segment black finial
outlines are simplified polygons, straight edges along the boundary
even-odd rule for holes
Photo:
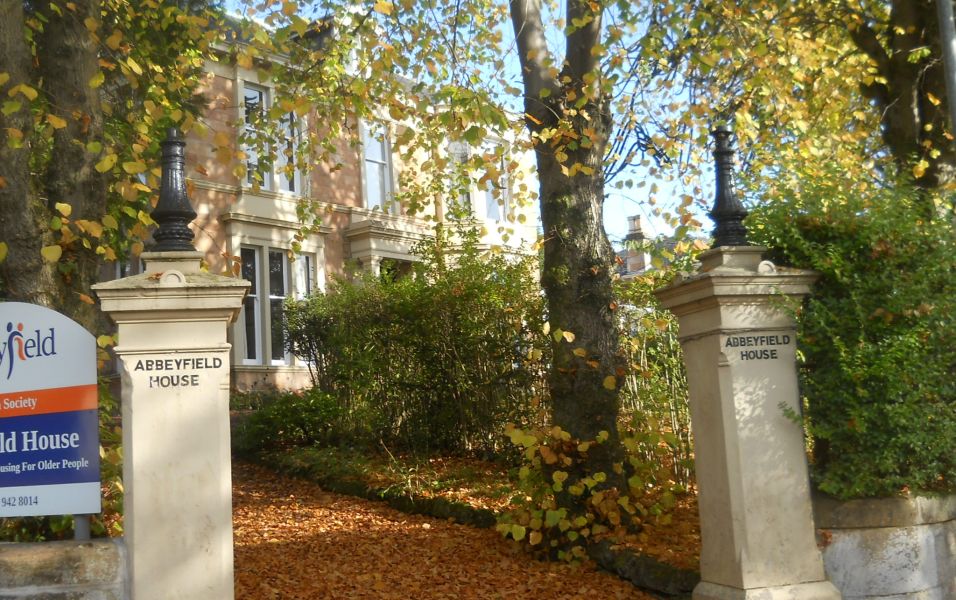
[[[734,153],[730,139],[732,134],[729,127],[721,124],[712,133],[716,141],[716,147],[713,153],[716,165],[716,194],[714,207],[709,214],[716,225],[713,230],[714,240],[713,247],[728,246],[749,246],[746,227],[741,223],[748,213],[736,196],[733,169],[733,159]]]
[[[153,235],[155,242],[151,250],[156,251],[194,251],[192,243],[194,235],[187,225],[197,216],[187,196],[185,184],[185,143],[178,129],[171,128],[167,130],[167,137],[162,143],[162,175],[159,201],[152,213],[152,218],[160,225]]]

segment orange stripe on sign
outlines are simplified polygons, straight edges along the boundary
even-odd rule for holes
[[[96,409],[98,405],[98,392],[96,383],[87,385],[66,387],[32,391],[24,391],[0,395],[0,418],[54,413]]]

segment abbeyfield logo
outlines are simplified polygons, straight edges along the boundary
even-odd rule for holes
[[[14,324],[10,321],[6,325],[6,340],[0,343],[0,373],[4,365],[6,366],[6,379],[9,380],[17,363],[40,357],[56,356],[55,343],[55,332],[53,327],[49,328],[46,333],[37,328],[25,336],[23,323]]]

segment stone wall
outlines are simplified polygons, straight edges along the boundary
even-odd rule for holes
[[[125,550],[122,540],[107,539],[84,542],[8,543],[0,544],[0,600],[15,599],[56,600],[122,600],[127,597],[127,579],[125,571]]]
[[[815,516],[828,577],[842,593],[845,600],[956,600],[956,495],[934,498],[919,497],[909,498],[865,499],[842,502],[826,498],[815,498]]]

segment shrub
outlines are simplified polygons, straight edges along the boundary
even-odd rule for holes
[[[336,280],[327,291],[286,307],[286,338],[294,351],[309,362],[315,388],[333,396],[341,411],[340,426],[397,450],[419,452],[494,452],[502,443],[501,432],[506,422],[530,423],[541,410],[544,355],[547,347],[542,338],[542,302],[533,273],[533,259],[510,257],[479,250],[474,234],[461,232],[462,240],[452,251],[441,229],[434,240],[421,244],[415,252],[423,261],[415,266],[414,276],[399,278],[364,278],[358,285]]]
[[[319,443],[333,444],[339,441],[344,431],[342,424],[343,411],[334,397],[318,389],[313,389],[302,392],[276,392],[260,399],[258,407],[240,422],[234,434],[234,447],[240,452],[247,453],[278,448]]]
[[[645,442],[634,448],[646,462],[665,463],[674,481],[685,487],[691,484],[693,468],[691,429],[686,376],[681,347],[677,335],[677,322],[672,313],[661,308],[652,292],[673,275],[673,268],[668,270],[655,270],[618,284],[616,291],[620,305],[618,311],[622,329],[621,346],[628,368],[621,391],[621,404],[625,437],[632,440],[640,439]],[[652,445],[651,440],[657,440],[662,443]]]
[[[496,530],[520,543],[534,553],[567,561],[577,561],[584,558],[587,544],[602,539],[622,540],[630,533],[639,531],[643,523],[653,520],[669,521],[668,511],[675,506],[676,494],[686,490],[671,480],[669,470],[662,467],[656,450],[662,447],[660,438],[631,436],[621,432],[625,453],[624,462],[615,465],[615,471],[624,474],[626,489],[609,486],[609,473],[581,471],[587,463],[587,453],[596,446],[605,443],[609,436],[605,431],[594,440],[576,440],[558,427],[525,430],[509,427],[507,432],[513,444],[522,451],[523,463],[518,472],[518,486],[510,508],[499,516]],[[644,459],[649,452],[656,460]]]
[[[927,219],[928,193],[903,183],[892,188],[858,187],[851,191],[836,173],[805,178],[801,190],[784,190],[779,200],[756,209],[749,222],[753,240],[774,249],[775,260],[819,272],[819,278],[801,313],[798,349],[803,358],[801,382],[806,404],[805,418],[812,445],[812,477],[820,490],[841,498],[896,495],[902,492],[956,491],[956,274],[953,269],[956,250],[952,213]]]

